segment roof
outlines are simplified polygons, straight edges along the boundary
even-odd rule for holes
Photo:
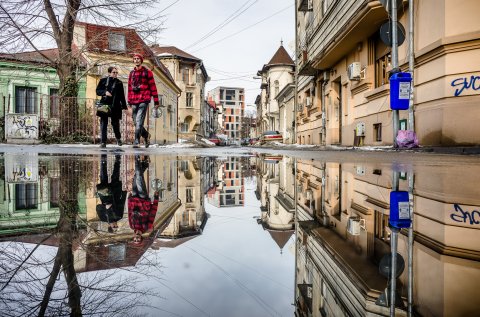
[[[271,59],[268,63],[263,66],[262,70],[258,71],[256,75],[261,75],[261,73],[266,71],[270,68],[276,66],[285,66],[285,65],[294,67],[295,65],[294,61],[292,59],[286,50],[283,46],[283,44],[282,43]]]
[[[204,76],[208,81],[208,75],[206,70],[201,59],[194,56],[174,46],[161,46],[157,44],[151,45],[151,49],[155,55],[159,58],[172,57],[176,57],[182,59],[189,60],[199,64]]]
[[[150,60],[154,66],[158,68],[173,84],[175,84],[174,80],[168,69],[155,57],[155,55],[148,45],[144,42],[135,29],[129,28],[100,25],[83,22],[76,22],[76,26],[83,26],[85,29],[85,41],[86,45],[82,49],[87,52],[91,52],[121,56],[131,57],[135,53],[139,53],[143,55],[144,59]],[[109,46],[109,33],[124,34],[125,38],[125,51],[121,51],[111,50]]]
[[[164,56],[168,56],[171,55],[183,58],[191,59],[199,61],[201,61],[202,60],[198,58],[174,46],[159,46],[158,44],[154,44],[156,45],[151,46],[151,48],[155,55],[160,57]]]
[[[294,231],[292,230],[281,231],[273,230],[268,230],[268,231],[273,239],[280,248],[281,250],[285,246],[288,241],[293,234]]]
[[[281,45],[269,62],[267,65],[269,66],[272,65],[294,65],[294,62],[288,53],[283,46],[284,45]]]
[[[216,109],[216,103],[212,100],[208,100],[207,102],[210,107],[214,109]]]
[[[53,67],[52,62],[56,62],[59,56],[59,52],[57,48],[48,49],[22,52],[14,53],[0,53],[0,59],[5,60],[16,62],[20,62],[24,63],[44,65]],[[85,66],[87,62],[81,55],[80,58],[80,65]],[[78,54],[78,48],[74,45],[72,45],[72,50],[74,54]]]

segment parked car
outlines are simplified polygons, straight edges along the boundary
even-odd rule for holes
[[[278,131],[267,131],[263,132],[260,138],[260,142],[263,144],[270,142],[276,141],[282,143],[283,143],[283,138],[282,134]]]
[[[215,135],[214,135],[207,139],[211,142],[218,146],[225,146],[226,144],[225,140],[224,139],[219,137]]]
[[[243,138],[241,141],[241,145],[246,145],[250,144],[250,138]]]
[[[258,138],[252,138],[249,140],[249,144],[252,145],[256,144],[258,142]]]

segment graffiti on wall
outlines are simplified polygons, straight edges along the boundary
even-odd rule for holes
[[[466,210],[464,211],[460,205],[456,204],[454,204],[454,206],[455,212],[452,212],[450,216],[451,219],[456,222],[464,223],[472,225],[476,225],[480,224],[480,211],[478,210],[472,210],[471,212]]]
[[[10,114],[6,116],[6,135],[7,139],[10,138],[33,139],[38,139],[38,115],[26,115],[14,114]]]
[[[36,182],[38,179],[38,158],[37,154],[32,153],[16,154],[11,154],[7,153],[5,156],[5,177],[6,181],[10,183],[27,182]]]
[[[480,90],[480,76],[473,76],[473,75],[469,77],[471,78],[464,77],[455,79],[451,82],[451,86],[456,88],[454,94],[455,97],[460,96],[464,91],[465,90],[471,89],[475,91]]]

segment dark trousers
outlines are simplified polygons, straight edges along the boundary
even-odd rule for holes
[[[136,155],[135,158],[135,171],[134,178],[132,186],[132,191],[131,196],[136,197],[147,198],[148,196],[148,191],[144,177],[144,174],[146,170],[147,170],[149,166],[148,162],[140,160],[140,156]]]
[[[114,133],[117,140],[121,139],[120,124],[120,119],[118,118],[109,117],[103,115],[100,119],[101,139],[101,143],[106,143],[107,141],[107,130],[108,122],[109,118],[111,119],[111,122]]]
[[[148,109],[148,103],[141,103],[136,105],[132,105],[132,116],[133,122],[135,125],[135,137],[134,144],[138,144],[140,143],[140,139],[141,135],[144,139],[147,139],[149,134],[148,135],[148,131],[144,128],[144,123]]]
[[[107,155],[103,154],[101,156],[100,177],[100,184],[106,186],[108,186],[109,182],[108,183],[107,162]],[[120,166],[121,160],[119,155],[116,155],[114,165],[111,176],[111,184],[118,183],[120,180]]]

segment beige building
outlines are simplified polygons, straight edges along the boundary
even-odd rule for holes
[[[82,57],[87,61],[86,88],[86,98],[92,100],[97,99],[96,88],[100,79],[107,75],[108,66],[116,66],[119,72],[118,77],[123,82],[126,96],[127,94],[128,75],[133,68],[132,56],[135,52],[144,55],[144,66],[148,68],[153,72],[159,96],[163,105],[161,118],[155,118],[148,113],[145,125],[151,135],[151,142],[157,144],[173,143],[177,142],[177,103],[181,90],[175,83],[169,71],[161,62],[157,61],[153,53],[134,29],[113,27],[80,22],[75,24],[73,42],[82,54]],[[124,117],[121,124],[122,138],[133,141],[134,126],[131,120],[131,108],[124,112]]]
[[[389,18],[382,1],[370,1],[296,0],[297,62],[298,75],[297,124],[297,142],[303,144],[380,145],[393,145],[392,112],[390,108],[390,95],[389,72],[392,68],[391,49],[382,42],[379,35],[379,29]],[[480,65],[477,61],[480,54],[480,21],[477,13],[480,9],[480,2],[473,0],[459,1],[447,0],[414,1],[414,37],[414,82],[413,116],[409,119],[408,110],[400,110],[400,130],[412,125],[421,145],[453,146],[458,145],[475,145],[480,143],[480,126],[476,124],[480,109],[476,106],[480,99],[477,79],[480,74]],[[409,52],[409,1],[403,0],[398,11],[399,21],[406,30],[406,41],[398,49],[399,67],[404,71],[408,71]]]
[[[183,92],[179,98],[178,109],[178,125],[179,129],[178,134],[180,139],[188,139],[193,140],[204,136],[205,130],[202,126],[203,122],[202,118],[205,116],[205,85],[209,78],[204,66],[202,60],[173,46],[165,46],[153,45],[152,49],[157,58],[166,66],[172,75],[176,84]]]
[[[293,103],[288,101],[292,99],[291,92],[285,91],[286,87],[293,83],[294,79],[294,75],[295,63],[284,48],[282,43],[269,62],[263,66],[262,70],[257,71],[257,75],[261,77],[262,82],[259,102],[257,105],[257,127],[258,135],[265,131],[274,130],[281,131],[284,139],[291,142],[293,133],[292,127],[293,111]]]
[[[377,305],[376,301],[387,285],[387,279],[380,274],[378,263],[383,256],[391,253],[391,232],[388,226],[390,215],[389,195],[392,189],[392,168],[391,164],[345,163],[329,163],[300,160],[297,164],[297,203],[299,224],[297,235],[297,282],[296,297],[299,316],[349,315],[356,316],[389,316],[388,308]],[[414,173],[413,196],[413,228],[414,232],[413,255],[413,300],[415,313],[421,316],[467,316],[476,314],[476,303],[480,298],[476,281],[480,279],[480,248],[476,242],[480,235],[474,210],[479,210],[480,202],[473,179],[480,171],[477,167],[467,170],[460,163],[452,165],[408,167]],[[399,233],[398,252],[407,263],[408,242],[406,230]],[[405,303],[408,286],[407,267],[396,283]],[[408,190],[408,171],[400,173],[400,190]],[[397,316],[407,315],[405,310],[397,309]]]

